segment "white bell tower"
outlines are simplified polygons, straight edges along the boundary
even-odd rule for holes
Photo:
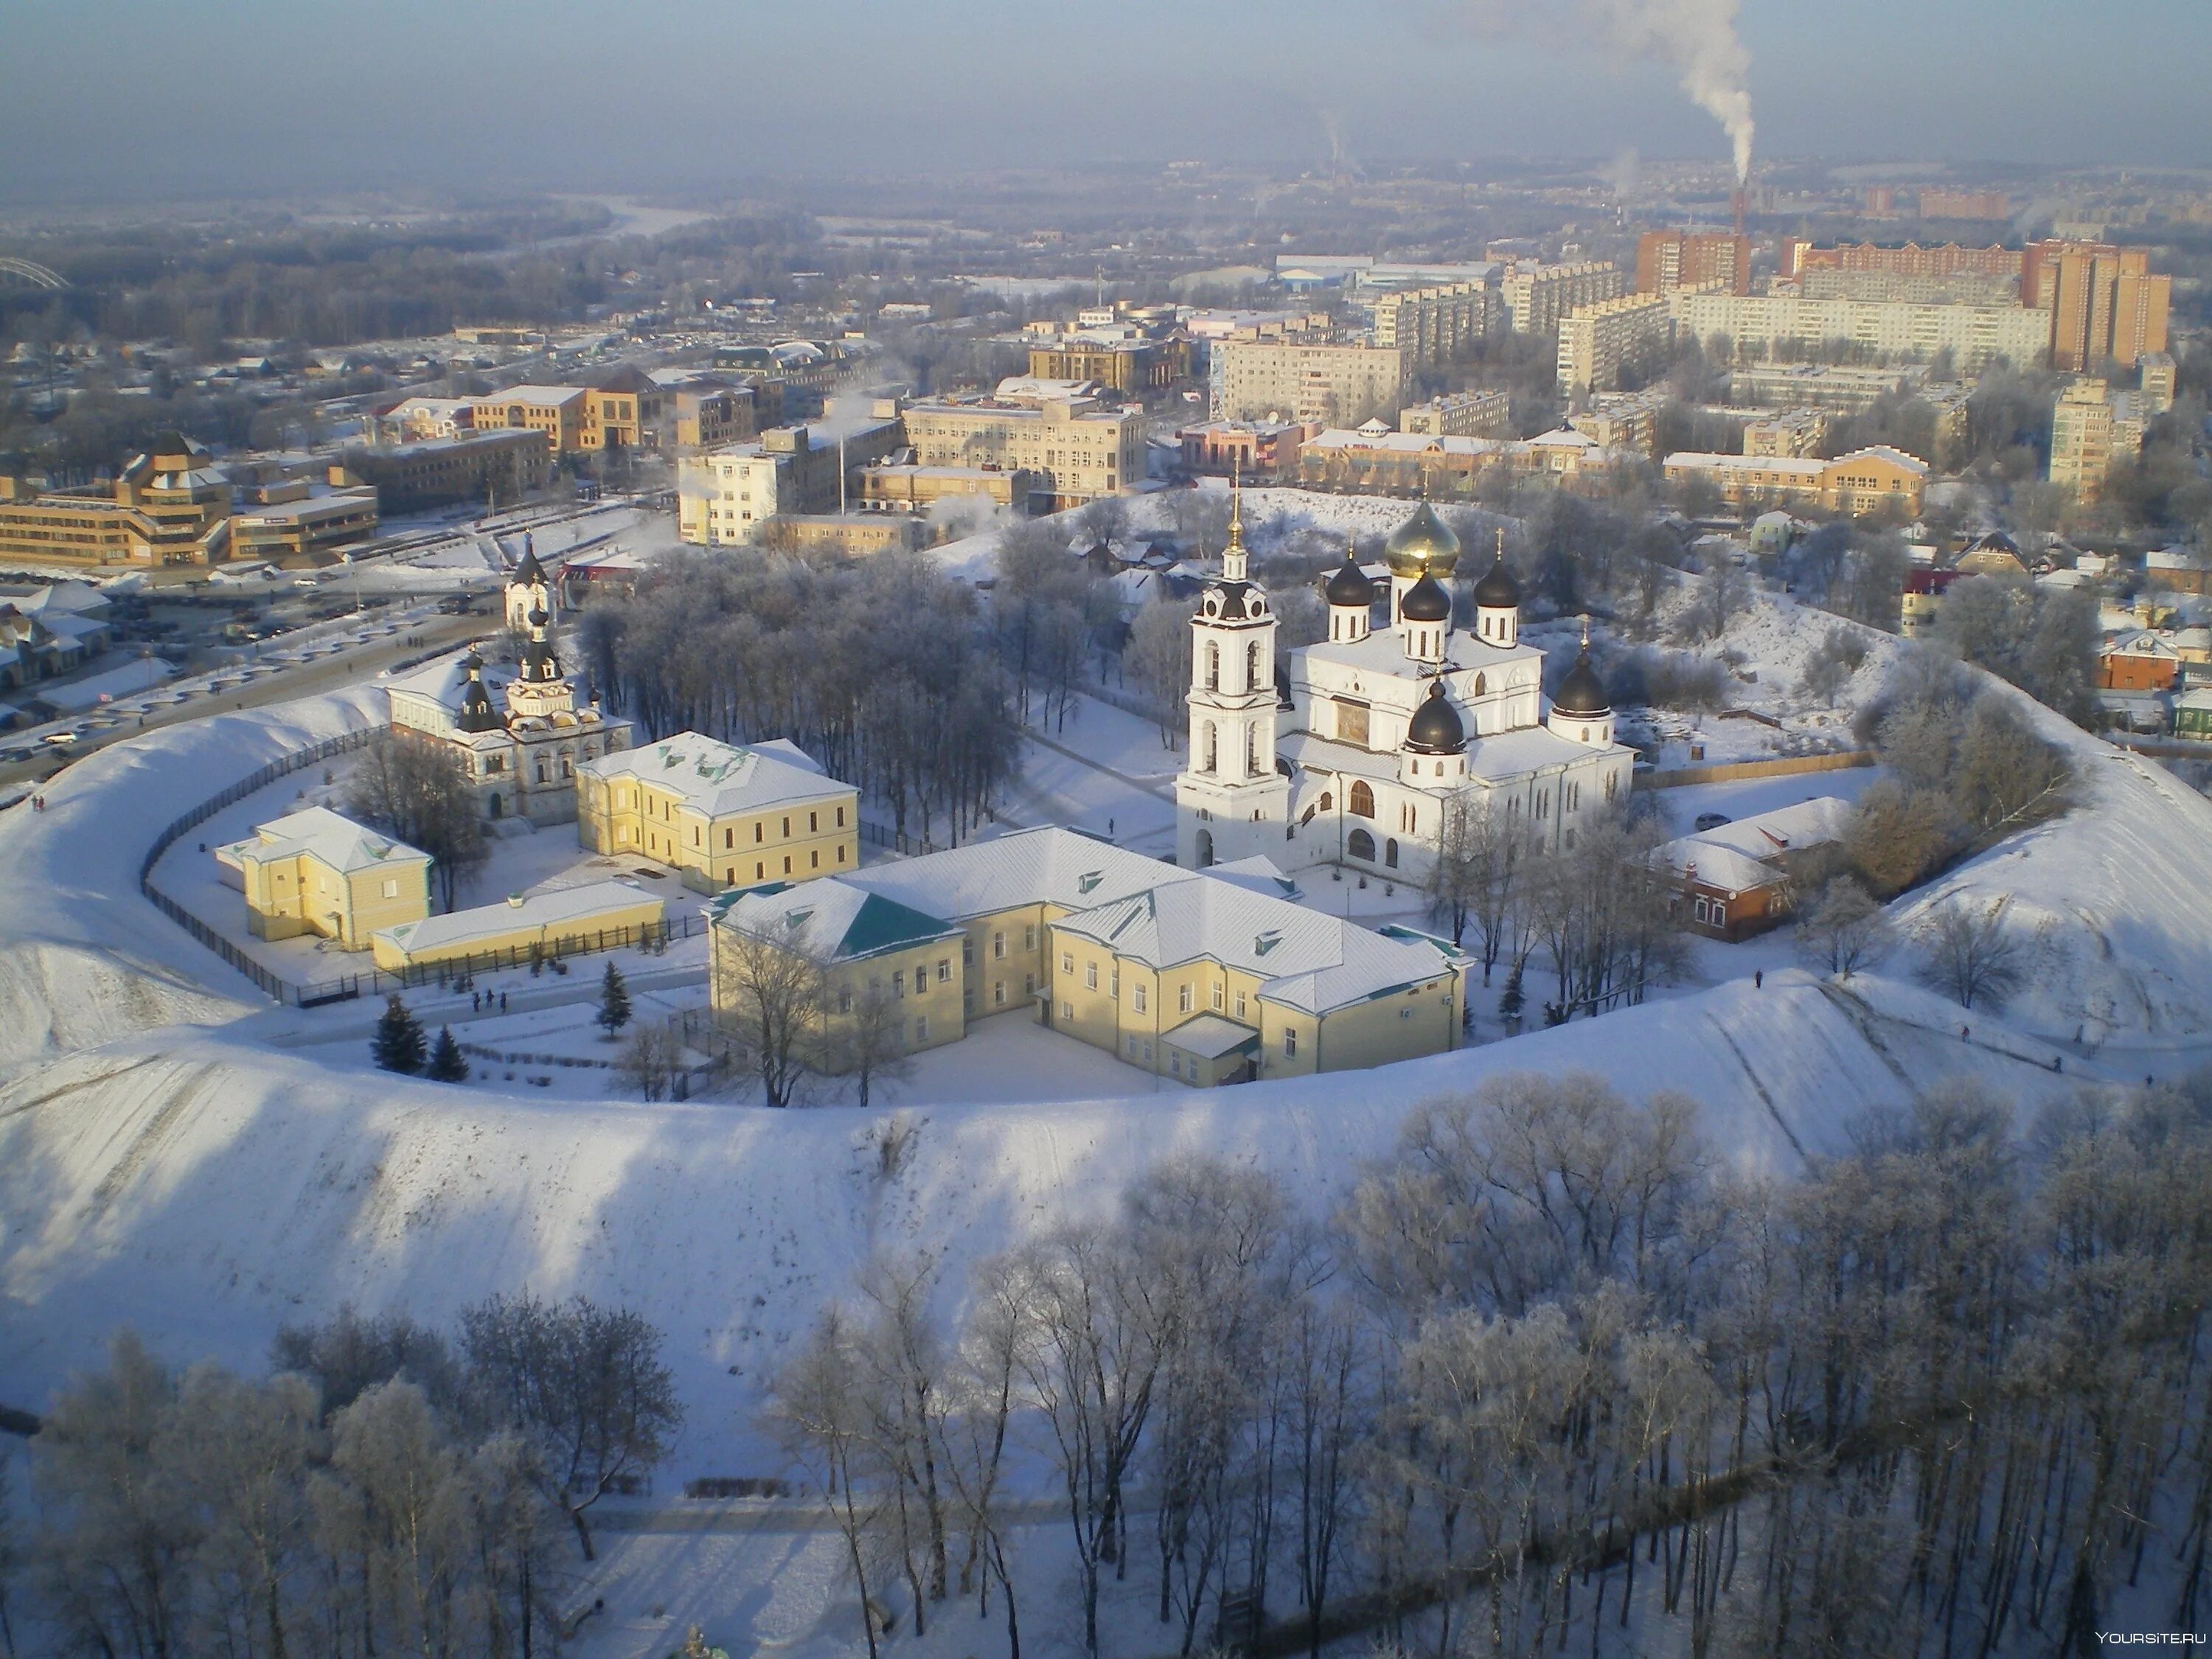
[[[1187,702],[1189,744],[1185,770],[1176,778],[1177,863],[1196,869],[1262,853],[1279,856],[1288,813],[1289,781],[1277,768],[1276,620],[1263,592],[1249,580],[1249,558],[1242,540],[1241,488],[1233,485],[1232,510],[1221,579],[1206,586],[1193,623],[1194,663]]]

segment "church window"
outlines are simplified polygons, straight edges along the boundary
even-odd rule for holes
[[[1206,648],[1205,666],[1205,685],[1208,690],[1218,690],[1219,687],[1219,647],[1218,642],[1208,641]]]
[[[1399,843],[1394,837],[1386,841],[1384,850],[1384,861],[1387,866],[1395,869],[1399,863]]]
[[[1589,740],[1589,728],[1586,726],[1580,728],[1580,740],[1587,744]]]
[[[1376,846],[1373,836],[1365,830],[1353,830],[1347,839],[1347,852],[1352,858],[1371,863],[1376,856]]]
[[[820,851],[817,849],[810,852],[810,867],[818,869],[820,866]]]
[[[1327,811],[1334,810],[1333,792],[1324,790],[1318,803],[1319,811]]]
[[[1248,690],[1257,689],[1260,682],[1260,667],[1261,648],[1257,641],[1248,642],[1245,684],[1242,689]]]
[[[1375,817],[1375,802],[1372,789],[1364,780],[1352,783],[1349,797],[1349,810],[1354,815],[1371,819]]]
[[[1617,775],[1608,774],[1605,784],[1605,798],[1609,802],[1615,799],[1617,781]]]
[[[1258,771],[1256,726],[1248,725],[1245,729],[1246,739],[1245,773],[1249,776]]]
[[[549,779],[547,765],[544,760],[540,759],[536,765],[536,781],[541,784],[548,782]]]
[[[1216,771],[1218,765],[1218,745],[1216,727],[1213,722],[1208,721],[1203,724],[1204,753],[1204,770],[1207,772]]]
[[[1473,695],[1480,697],[1486,693],[1486,676],[1478,672],[1474,684]]]

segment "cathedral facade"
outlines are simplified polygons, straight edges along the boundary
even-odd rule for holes
[[[444,744],[455,751],[470,776],[486,819],[520,817],[541,827],[577,820],[577,769],[585,762],[630,748],[634,729],[628,720],[607,719],[593,702],[580,706],[551,638],[553,589],[533,554],[526,554],[507,586],[507,612],[527,635],[512,674],[493,669],[475,648],[457,663],[448,659],[389,688],[393,729]]]
[[[1462,809],[1501,813],[1534,847],[1569,846],[1579,826],[1626,801],[1634,752],[1616,742],[1610,702],[1585,650],[1547,707],[1541,689],[1543,653],[1518,641],[1521,591],[1499,556],[1474,588],[1474,628],[1455,629],[1449,586],[1462,551],[1457,538],[1425,501],[1389,538],[1387,594],[1348,557],[1327,584],[1328,637],[1277,655],[1275,620],[1264,592],[1251,581],[1236,514],[1221,579],[1206,588],[1194,619],[1188,767],[1177,780],[1177,861],[1191,868],[1264,854],[1286,870],[1324,865],[1417,884],[1426,880],[1453,813]]]

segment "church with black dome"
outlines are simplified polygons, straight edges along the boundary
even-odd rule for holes
[[[1569,846],[1579,825],[1626,801],[1634,752],[1617,742],[1607,692],[1584,650],[1548,705],[1542,693],[1543,653],[1518,639],[1522,592],[1499,551],[1473,587],[1473,629],[1457,628],[1451,588],[1462,555],[1458,538],[1424,501],[1385,543],[1386,581],[1372,581],[1350,556],[1322,586],[1328,616],[1325,639],[1277,655],[1275,621],[1264,592],[1249,579],[1239,515],[1234,514],[1223,578],[1205,589],[1195,617],[1188,763],[1177,781],[1178,861],[1194,868],[1263,854],[1285,870],[1328,865],[1416,884],[1426,879],[1451,812],[1462,803],[1503,814],[1535,846]]]

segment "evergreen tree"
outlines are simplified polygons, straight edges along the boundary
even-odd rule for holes
[[[469,1066],[448,1026],[442,1026],[431,1051],[424,1074],[432,1080],[447,1083],[466,1082],[469,1076]]]
[[[1525,1001],[1522,969],[1517,965],[1512,969],[1501,996],[1498,1006],[1501,1018],[1510,1023],[1520,1019]]]
[[[386,1010],[379,1020],[372,1042],[372,1054],[376,1065],[384,1070],[417,1075],[423,1070],[427,1044],[422,1026],[396,993],[388,999]]]
[[[603,981],[600,1006],[597,1020],[611,1038],[629,1023],[632,1016],[632,1004],[624,981],[615,963],[611,960],[606,965]]]

